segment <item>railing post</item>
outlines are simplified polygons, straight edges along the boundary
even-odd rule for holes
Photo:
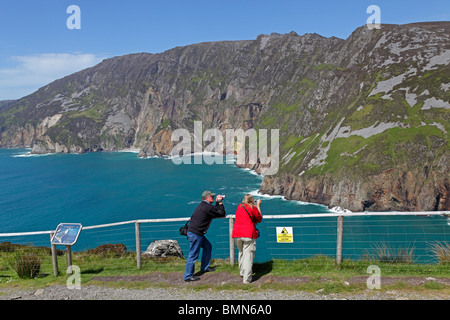
[[[52,262],[53,268],[53,273],[55,277],[58,276],[59,271],[58,268],[57,252],[56,245],[52,244],[51,245]],[[50,240],[53,238],[54,232],[51,232],[50,235]]]
[[[140,229],[140,223],[136,221],[135,226],[136,245],[136,253],[137,269],[140,269],[141,267],[141,248]]]
[[[231,217],[229,219],[229,238],[230,260],[230,264],[233,268],[234,265],[235,259],[235,253],[234,240],[232,237],[232,233],[234,225],[234,219],[235,218]]]
[[[336,257],[336,261],[337,265],[340,265],[342,262],[342,252],[343,228],[343,216],[338,216],[337,223],[337,244]]]

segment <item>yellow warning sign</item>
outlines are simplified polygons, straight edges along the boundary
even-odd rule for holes
[[[293,228],[291,227],[276,227],[277,235],[277,242],[280,243],[292,243],[293,241]]]

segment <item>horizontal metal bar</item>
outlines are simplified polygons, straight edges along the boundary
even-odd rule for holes
[[[176,218],[158,219],[141,219],[137,220],[137,222],[142,223],[150,223],[167,222],[173,222],[186,221],[190,220],[190,217],[185,217],[187,218]]]
[[[443,215],[450,215],[450,211],[428,211],[424,212],[363,212],[341,213],[317,213],[301,214],[279,215],[263,215],[263,219],[278,219],[301,218],[334,217],[344,216],[342,217],[368,216],[406,216],[410,215],[417,216]]]
[[[54,230],[52,231],[42,231],[32,232],[14,233],[2,233],[1,232],[0,237],[7,237],[24,236],[35,235],[50,234],[54,232]]]
[[[127,221],[114,223],[98,225],[90,226],[85,227],[83,226],[82,230],[87,230],[100,228],[116,226],[121,225],[129,224],[133,224],[137,222],[139,220],[130,220],[132,221]]]
[[[348,217],[363,216],[406,216],[410,215],[417,216],[423,216],[450,215],[450,211],[428,211],[424,212],[367,212],[345,213],[318,213],[298,214],[276,215],[263,215],[263,219],[284,219],[307,218],[339,217],[340,216]],[[178,222],[190,220],[190,217],[185,217],[181,218],[153,219],[141,219],[121,222],[91,226],[87,226],[82,228],[84,230],[96,229],[121,225],[139,223],[148,223],[171,222]],[[0,237],[9,237],[49,234],[55,231],[51,231],[39,231],[33,232],[11,233],[0,233]],[[228,215],[224,218],[230,219],[231,218],[235,218],[235,215]]]

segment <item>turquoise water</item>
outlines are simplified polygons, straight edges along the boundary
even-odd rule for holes
[[[88,226],[140,219],[189,217],[199,202],[203,190],[209,190],[226,195],[225,206],[227,214],[234,214],[237,206],[247,192],[262,200],[263,215],[272,215],[331,212],[324,206],[285,200],[281,197],[262,196],[257,193],[261,182],[261,177],[231,165],[176,165],[169,159],[158,158],[142,159],[131,152],[105,153],[30,155],[28,149],[0,149],[0,233],[5,233],[54,230],[60,222],[80,223],[84,226]],[[412,217],[378,217],[345,218],[344,226],[344,258],[359,258],[372,244],[386,241],[398,247],[415,246],[418,260],[429,259],[429,241],[447,241],[450,229],[448,219],[443,217]],[[336,248],[336,218],[309,218],[300,220],[265,220],[259,225],[263,235],[258,241],[257,260],[264,261],[274,258],[294,259],[320,254],[334,256]],[[134,224],[115,227],[82,231],[74,250],[83,250],[107,243],[123,243],[131,250],[135,250]],[[178,229],[184,223],[141,224],[142,251],[155,239],[174,239],[179,241],[184,253],[188,250],[186,238],[178,235]],[[212,222],[208,237],[214,245],[213,256],[219,258],[227,258],[229,253],[228,234],[228,219],[218,219]],[[39,236],[0,238],[0,242],[27,243],[49,246],[49,235]],[[294,243],[277,243],[275,229],[281,226],[292,226],[294,230]]]

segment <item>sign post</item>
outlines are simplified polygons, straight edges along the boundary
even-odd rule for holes
[[[53,274],[55,277],[58,276],[59,271],[58,268],[57,252],[56,245],[52,244],[51,245],[52,262],[53,268]],[[54,232],[51,232],[50,236],[50,240],[53,238],[54,234]]]
[[[77,242],[79,235],[82,229],[82,225],[79,223],[60,223],[57,227],[51,238],[52,249],[57,245],[66,245],[66,256],[67,266],[68,270],[72,271],[72,255],[71,246]],[[56,250],[52,250],[52,258],[54,265],[54,270],[57,269],[57,263]]]

